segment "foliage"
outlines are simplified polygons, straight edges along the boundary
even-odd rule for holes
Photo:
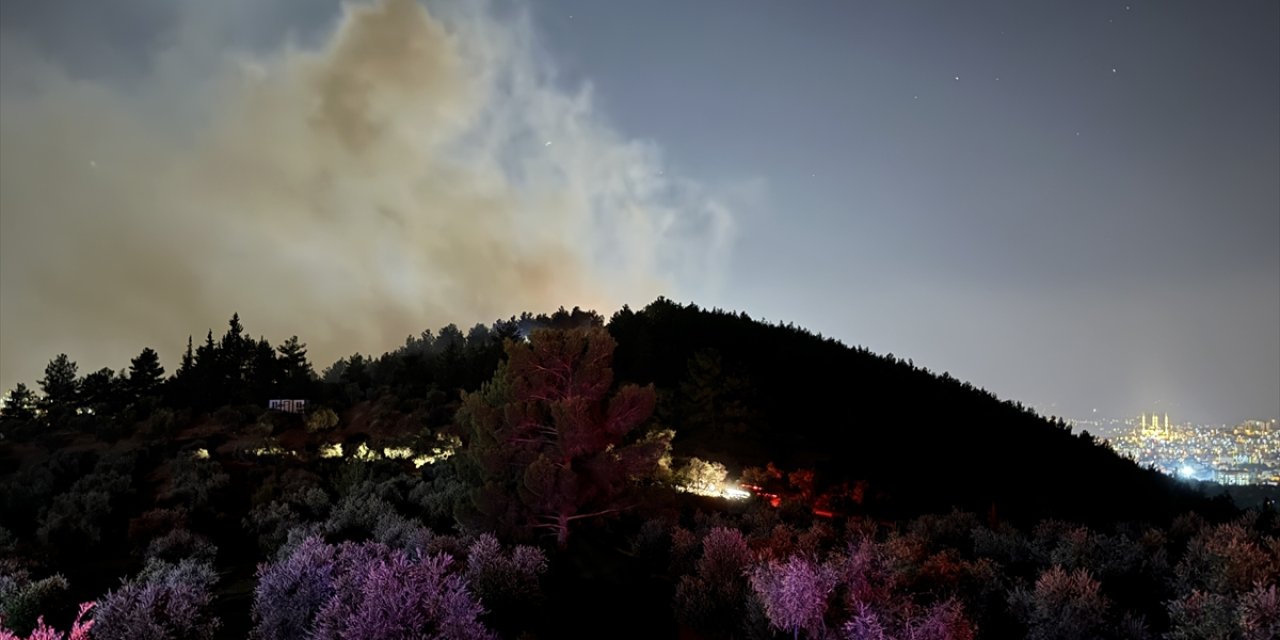
[[[790,634],[797,639],[801,630],[810,637],[820,637],[825,631],[824,616],[828,606],[828,600],[836,585],[838,574],[831,568],[800,556],[792,556],[785,562],[771,560],[755,568],[750,575],[750,584],[763,603],[765,611],[772,626]]]
[[[1271,582],[1280,577],[1280,557],[1276,556],[1273,550],[1252,537],[1247,529],[1240,523],[1226,523],[1202,529],[1190,542],[1184,556],[1175,568],[1182,590],[1200,589],[1219,594],[1233,594],[1245,592],[1258,582]]]
[[[31,580],[26,571],[18,570],[13,572],[0,570],[0,621],[19,634],[28,633],[39,624],[40,613],[46,609],[58,597],[67,591],[69,587],[67,580],[62,575],[55,575],[39,580]]]
[[[479,393],[466,395],[457,419],[472,433],[468,456],[474,487],[471,504],[461,515],[473,524],[518,534],[539,530],[551,533],[561,548],[568,543],[571,525],[580,520],[613,513],[628,507],[624,500],[629,484],[652,473],[670,443],[662,439],[634,440],[628,436],[650,417],[655,400],[653,389],[627,384],[610,396],[613,379],[610,363],[615,342],[600,328],[557,332],[536,330],[528,343],[507,342],[508,360]]]
[[[1033,640],[1086,640],[1096,637],[1103,625],[1109,604],[1100,591],[1100,585],[1085,568],[1069,572],[1055,564],[1039,576],[1032,590],[1018,588],[1010,593],[1009,602],[1016,617],[1028,627],[1027,638]]]
[[[43,616],[38,617],[35,626],[26,640],[89,640],[90,632],[94,625],[94,620],[83,620],[86,613],[93,608],[94,603],[89,602],[80,604],[78,613],[73,621],[69,632],[63,633],[45,624]],[[20,636],[2,626],[6,621],[0,615],[0,640],[23,640]]]
[[[1195,590],[1183,597],[1169,602],[1168,609],[1171,629],[1165,636],[1170,640],[1229,640],[1238,636],[1237,620],[1233,605],[1230,598],[1221,594]]]
[[[291,554],[274,564],[259,566],[259,585],[254,598],[255,639],[293,638],[302,633],[317,639],[433,638],[484,639],[493,637],[478,620],[485,610],[471,595],[464,577],[451,570],[452,560],[446,553],[416,559],[406,552],[375,543],[329,545],[314,537],[306,539]]]
[[[746,572],[750,567],[753,558],[741,531],[716,526],[702,539],[702,555],[696,564],[695,573],[682,576],[676,587],[674,602],[677,616],[695,629],[708,633],[735,628],[742,623],[751,594]]]
[[[327,407],[321,407],[307,416],[306,422],[307,430],[312,433],[323,432],[331,430],[339,424],[339,416],[331,409]]]
[[[1280,638],[1280,593],[1278,593],[1276,584],[1265,585],[1260,582],[1250,591],[1240,596],[1238,610],[1240,627],[1246,640],[1264,640],[1270,638]]]
[[[185,559],[176,564],[151,559],[140,574],[98,601],[93,636],[95,640],[206,640],[212,638],[221,622],[207,611],[211,600],[210,589],[217,579],[212,566],[198,561]]]
[[[17,383],[0,408],[0,421],[22,422],[31,420],[35,418],[38,404],[38,398],[33,390],[29,389],[24,383]]]
[[[47,410],[55,409],[74,409],[75,405],[78,400],[79,388],[76,363],[70,360],[66,354],[62,353],[49,362],[45,369],[45,375],[38,383],[44,395],[43,404]]]
[[[130,391],[134,397],[144,397],[152,395],[158,392],[164,379],[164,369],[160,364],[158,352],[148,347],[144,349],[139,355],[131,360],[129,369],[128,384]]]
[[[466,579],[480,600],[492,611],[517,611],[537,604],[543,596],[539,580],[548,568],[548,560],[540,548],[519,545],[505,552],[496,537],[488,533],[481,535],[468,547],[465,574]]]
[[[121,501],[133,492],[132,478],[116,470],[104,467],[78,480],[66,491],[56,496],[41,514],[36,533],[40,540],[47,545],[71,549],[87,545],[95,545],[102,541]]]

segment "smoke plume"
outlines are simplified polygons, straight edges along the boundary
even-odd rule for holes
[[[149,53],[142,73],[124,80],[74,74],[27,39],[0,30],[0,378],[5,390],[18,381],[34,382],[48,358],[65,351],[86,370],[122,366],[144,346],[157,347],[171,366],[189,334],[221,333],[231,312],[239,311],[249,331],[277,342],[295,333],[308,343],[319,367],[352,351],[381,352],[428,327],[485,322],[517,313],[578,305],[607,312],[625,303],[642,304],[659,294],[691,293],[722,263],[732,225],[728,212],[696,184],[665,177],[657,147],[619,135],[594,112],[589,88],[561,88],[526,15],[497,18],[490,7],[452,5],[434,14],[413,0],[345,6],[335,25],[311,45],[281,36],[273,46],[235,50],[210,46],[214,27],[197,15],[180,20],[172,44]]]

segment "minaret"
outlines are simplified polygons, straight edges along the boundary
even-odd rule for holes
[[[1144,431],[1145,430],[1147,426],[1147,417],[1145,413],[1146,412],[1142,413],[1140,418],[1141,422],[1141,427]]]

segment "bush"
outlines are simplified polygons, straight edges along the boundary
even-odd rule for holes
[[[89,602],[80,605],[78,614],[73,621],[69,633],[65,634],[45,624],[43,616],[38,617],[36,623],[27,640],[61,640],[65,637],[69,640],[89,640],[89,633],[94,625],[94,620],[83,620],[85,614],[93,607],[95,603]],[[5,628],[3,616],[0,616],[0,640],[21,640],[20,636]]]
[[[113,469],[100,469],[78,480],[65,492],[57,496],[41,515],[36,533],[42,543],[64,550],[76,549],[96,545],[102,540],[106,529],[110,524],[115,506],[133,491],[132,478]]]
[[[500,614],[515,613],[537,604],[541,599],[540,576],[546,571],[548,564],[546,556],[540,549],[520,544],[510,551],[504,551],[496,537],[489,533],[484,533],[468,547],[465,577],[475,592],[490,610]]]
[[[102,598],[97,604],[93,634],[94,640],[207,640],[212,638],[221,622],[207,611],[211,599],[210,588],[217,580],[211,565],[188,559],[175,564],[152,559],[138,576]]]
[[[32,582],[25,571],[0,573],[0,618],[5,626],[20,634],[30,633],[39,623],[40,613],[48,608],[50,604],[67,591],[69,587],[68,582],[59,574]]]
[[[1016,589],[1010,594],[1009,602],[1015,616],[1028,627],[1027,639],[1087,640],[1098,637],[1104,624],[1108,603],[1100,591],[1100,584],[1092,578],[1087,570],[1081,569],[1069,573],[1059,566],[1053,566],[1039,577],[1033,590]]]
[[[339,417],[333,410],[327,407],[322,407],[312,412],[307,418],[306,423],[307,431],[311,433],[325,432],[331,430],[337,426],[339,422]]]
[[[398,637],[487,640],[494,637],[478,620],[485,611],[470,593],[466,579],[452,570],[452,558],[443,553],[424,558],[377,543],[345,543],[334,547],[313,536],[301,542],[290,555],[273,564],[261,564],[253,611],[255,626],[252,637],[261,640],[308,637],[320,640],[338,640]]]
[[[837,574],[830,568],[799,556],[793,556],[785,562],[771,560],[755,568],[750,575],[750,583],[764,605],[765,612],[772,626],[796,637],[802,630],[811,637],[820,637],[825,631],[824,617],[828,604],[828,598],[836,586]]]
[[[695,574],[680,576],[674,598],[675,610],[678,617],[692,627],[705,633],[728,630],[737,627],[745,616],[745,606],[750,596],[750,586],[745,574],[752,560],[752,555],[742,535],[738,530],[718,527],[711,530],[702,540],[702,555],[695,565]]]

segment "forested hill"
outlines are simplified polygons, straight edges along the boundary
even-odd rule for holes
[[[614,383],[654,384],[658,391],[655,421],[675,431],[673,456],[721,462],[733,472],[774,464],[784,472],[813,471],[808,493],[856,499],[857,509],[899,518],[956,507],[1026,521],[1050,516],[1094,523],[1136,518],[1163,521],[1189,510],[1214,512],[1194,490],[1118,456],[1091,437],[954,378],[915,367],[911,362],[840,344],[795,327],[765,324],[742,314],[706,310],[660,298],[640,311],[624,308],[608,320],[580,309],[514,318],[464,331],[453,325],[409,337],[404,345],[377,358],[354,353],[315,374],[303,343],[296,336],[277,347],[250,335],[235,315],[224,335],[190,343],[176,371],[166,378],[155,351],[147,348],[119,375],[109,368],[81,375],[66,354],[53,358],[40,385],[42,397],[20,384],[0,415],[0,431],[12,444],[36,438],[51,452],[71,443],[77,433],[105,442],[131,440],[187,446],[196,431],[211,449],[255,438],[289,438],[287,430],[262,434],[242,427],[259,419],[270,398],[302,398],[341,417],[342,432],[376,446],[429,446],[440,433],[458,429],[453,420],[462,396],[491,378],[504,356],[504,343],[541,328],[558,329],[605,325],[617,344],[613,357]],[[25,467],[42,459],[26,448],[0,452]]]
[[[936,374],[892,355],[881,356],[795,327],[765,324],[747,316],[659,299],[639,312],[625,308],[613,316],[607,327],[618,342],[614,365],[620,380],[655,383],[661,392],[660,416],[676,430],[675,451],[744,466],[774,462],[782,468],[814,468],[819,484],[865,481],[871,506],[903,515],[955,506],[1015,518],[1057,517],[1096,522],[1135,518],[1166,519],[1187,510],[1207,508],[1202,498],[1183,484],[1124,459],[1085,432],[1075,433],[1060,420],[1053,421],[944,373]]]
[[[600,620],[628,629],[617,637],[684,637],[679,630],[696,629],[706,637],[768,637],[770,625],[798,634],[776,603],[799,603],[818,611],[806,638],[860,624],[872,606],[900,629],[918,628],[926,614],[966,631],[952,638],[1005,638],[1049,623],[1100,629],[1135,612],[1168,629],[1200,601],[1202,586],[1245,612],[1274,601],[1274,512],[1250,511],[1234,524],[1235,508],[1119,457],[1089,437],[955,379],[793,328],[659,299],[638,312],[625,308],[609,319],[577,309],[421,334],[377,358],[353,353],[317,374],[297,336],[275,347],[232,317],[224,334],[191,341],[171,376],[147,347],[121,371],[106,368],[82,374],[68,354],[53,356],[36,390],[17,385],[0,413],[0,629],[33,634],[44,612],[61,629],[92,607],[94,638],[300,637],[299,629],[348,629],[347,637],[374,637],[363,629],[396,627],[411,638],[444,610],[476,633],[465,637],[580,638]],[[403,617],[368,616],[359,594],[454,594],[453,610],[415,599],[394,606]],[[783,570],[844,580],[799,601],[772,576]],[[1084,601],[1064,618],[1027,605],[1041,590],[1048,603],[1065,580]],[[484,606],[463,595],[469,583]],[[320,593],[295,587],[315,580]]]

